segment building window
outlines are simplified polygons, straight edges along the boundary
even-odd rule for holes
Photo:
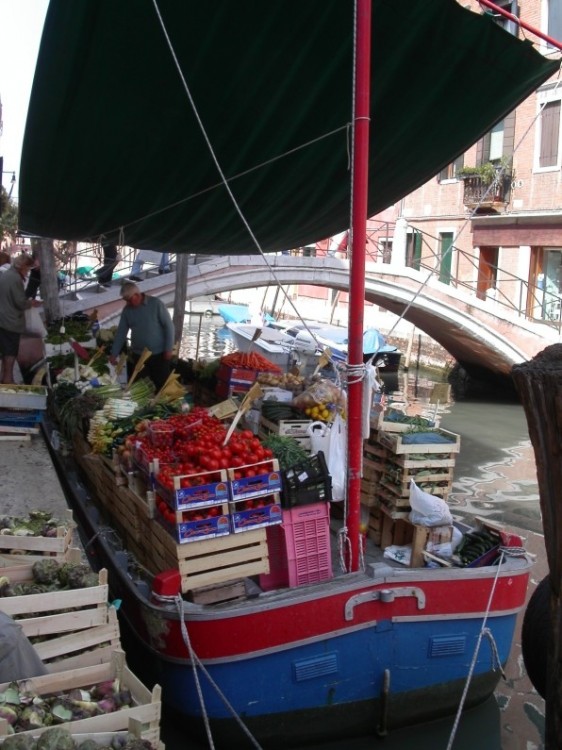
[[[559,158],[560,122],[561,100],[547,101],[542,110],[539,120],[539,141],[538,168],[558,167]]]
[[[519,28],[518,24],[499,13],[495,13],[492,11],[486,11],[492,15],[496,23],[514,36],[518,35]],[[517,17],[520,17],[519,6],[516,0],[495,0],[496,5]]]
[[[392,250],[393,240],[389,238],[381,238],[378,242],[378,249],[382,262],[385,263],[390,264],[392,260]]]
[[[419,271],[421,267],[422,251],[422,233],[416,229],[408,230],[406,238],[406,266]]]
[[[490,132],[489,153],[489,161],[501,160],[504,154],[504,121],[502,120],[493,127]]]
[[[452,162],[439,172],[438,177],[439,183],[457,179],[457,172],[463,167],[464,163],[464,154],[462,154],[453,162]]]
[[[562,39],[562,6],[559,0],[547,0],[547,35],[555,39]]]
[[[451,271],[452,267],[452,258],[454,237],[453,232],[445,231],[447,232],[439,232],[439,253],[438,257],[439,261],[439,281],[446,284],[450,284],[452,279],[452,275]]]

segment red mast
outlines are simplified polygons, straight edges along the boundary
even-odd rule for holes
[[[353,377],[353,365],[363,365],[363,334],[365,282],[366,225],[367,219],[370,95],[371,11],[371,0],[356,0],[356,50],[353,161],[350,292],[348,334],[348,363],[352,374],[348,388],[348,528],[351,550],[348,566],[349,571],[357,571],[359,567],[360,521],[360,475],[362,460],[362,416],[363,380]]]

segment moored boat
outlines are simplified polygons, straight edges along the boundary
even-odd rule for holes
[[[319,580],[289,580],[256,588],[254,577],[268,575],[275,548],[268,525],[240,533],[234,513],[221,515],[221,537],[183,544],[174,525],[156,522],[154,506],[120,484],[113,469],[100,459],[92,460],[76,434],[76,456],[95,496],[125,542],[122,551],[112,551],[108,523],[84,507],[84,486],[75,480],[76,506],[88,535],[87,546],[110,571],[114,595],[122,600],[121,613],[137,634],[146,661],[153,660],[166,703],[198,725],[208,726],[232,747],[234,729],[241,720],[260,742],[286,745],[305,735],[308,741],[387,728],[454,711],[465,694],[469,706],[490,695],[498,678],[485,649],[475,649],[489,630],[499,664],[507,660],[518,610],[523,606],[530,566],[524,556],[510,557],[505,549],[517,541],[501,537],[493,565],[409,567],[383,559],[366,561],[359,526],[362,450],[363,322],[366,221],[451,161],[556,70],[497,27],[454,3],[373,3],[359,0],[353,26],[351,9],[342,4],[281,4],[264,25],[253,4],[163,4],[158,20],[149,5],[85,3],[69,8],[60,0],[51,3],[32,98],[22,169],[27,182],[21,196],[22,229],[46,237],[94,237],[111,232],[140,246],[193,248],[210,254],[240,252],[252,241],[260,252],[273,252],[336,233],[349,224],[349,197],[352,192],[348,405],[347,507],[343,518],[345,574],[333,576],[327,561],[330,504],[326,498],[303,506],[316,530],[295,543],[293,509],[275,510],[288,562],[297,567],[296,547],[312,546],[317,560],[322,542],[326,574]],[[235,595],[228,601],[198,602],[190,579],[204,564],[221,585],[227,551],[229,561],[236,560]],[[86,202],[78,189],[107,161],[110,176],[119,162],[121,199],[108,203],[106,190],[92,190]],[[132,12],[135,18],[135,88],[124,46]],[[178,117],[162,118],[181,77],[190,106],[173,106]],[[402,90],[406,79],[413,96],[409,118],[388,92]],[[373,60],[375,105],[370,107],[370,28],[379,35]],[[146,165],[164,164],[168,175],[154,199],[154,173]],[[399,519],[392,517],[383,526],[398,547]],[[374,120],[381,148],[369,150],[368,123]],[[338,39],[338,54],[329,58],[320,54],[328,38]],[[398,46],[388,28],[416,28]],[[77,103],[98,101],[97,118],[88,118]],[[71,56],[51,54],[62,46],[80,51],[80,67]],[[143,128],[130,129],[131,110],[142,113]],[[351,192],[347,184],[350,129],[353,160]],[[261,75],[248,76],[252,48]],[[439,133],[426,127],[439,107]],[[202,47],[197,36],[183,31],[208,28]],[[149,139],[146,134],[160,131],[169,126],[166,138]],[[304,90],[310,94],[297,113],[297,95]],[[492,78],[487,76],[492,58],[501,59]],[[236,67],[236,73],[224,87],[224,71]],[[202,149],[205,125],[215,132]],[[92,33],[92,19],[97,34],[108,34],[102,46]],[[224,119],[226,88],[233,105]],[[64,159],[48,139],[64,144]],[[437,35],[439,45],[431,53],[426,46]],[[426,98],[428,81],[432,81],[435,97]],[[124,91],[131,94],[131,109],[123,104]],[[486,102],[479,83],[487,75]],[[46,100],[51,84],[63,87]],[[248,81],[259,82],[263,101]],[[243,519],[263,517],[252,509]],[[76,68],[85,86],[76,86]],[[277,51],[264,59],[263,48]],[[145,108],[150,91],[154,107]],[[41,129],[35,139],[31,122]],[[68,136],[80,132],[79,144]],[[140,565],[129,567],[132,554]]]
[[[94,566],[108,568],[112,595],[121,601],[120,613],[141,647],[143,665],[163,688],[163,700],[202,734],[207,720],[216,741],[230,746],[238,734],[238,716],[262,745],[290,745],[305,736],[310,740],[372,732],[378,724],[391,729],[455,712],[473,666],[466,705],[478,704],[492,694],[500,675],[498,667],[508,660],[517,614],[524,604],[530,566],[525,556],[502,556],[501,563],[480,567],[409,568],[387,559],[369,542],[363,571],[336,575],[322,580],[268,590],[256,584],[259,578],[248,579],[233,600],[200,603],[182,598],[170,583],[172,572],[150,573],[150,553],[168,543],[160,526],[150,518],[150,508],[127,487],[118,486],[110,462],[92,456],[85,441],[74,440],[74,458],[53,454],[85,536],[87,551]],[[301,507],[301,513],[311,514],[315,524],[329,515],[329,504],[319,503]],[[238,557],[250,556],[255,532],[237,534]],[[332,519],[329,535],[333,544],[342,522]],[[219,539],[198,543],[210,546],[221,561]],[[489,640],[477,654],[475,649],[486,627]],[[331,541],[326,537],[307,540],[317,548]],[[305,558],[293,560],[293,565],[311,565]],[[141,564],[132,557],[132,550],[144,557]],[[284,518],[285,534],[289,534],[291,522]],[[197,544],[180,545],[194,553]],[[188,556],[181,565],[184,570],[191,564]]]

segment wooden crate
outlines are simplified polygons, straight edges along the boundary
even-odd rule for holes
[[[70,509],[68,509],[61,520],[65,524],[57,527],[56,536],[52,537],[34,536],[20,536],[8,534],[0,535],[0,553],[4,558],[8,555],[26,555],[26,562],[30,562],[27,556],[32,556],[38,559],[44,556],[50,556],[60,559],[64,558],[70,547],[75,526]]]
[[[59,725],[74,734],[83,734],[127,731],[131,719],[139,721],[141,728],[141,737],[151,742],[160,743],[161,689],[157,684],[150,692],[126,665],[124,652],[118,649],[112,652],[110,660],[106,663],[76,668],[53,674],[44,675],[26,679],[22,684],[22,688],[41,697],[66,693],[74,689],[90,689],[95,685],[110,680],[119,679],[122,688],[130,690],[133,700],[133,706],[110,713],[69,722],[64,722]],[[48,728],[47,727],[19,733],[23,735],[38,736]],[[7,735],[7,723],[3,718],[0,722],[0,737]],[[0,684],[0,693],[8,688],[10,683]]]
[[[418,428],[420,426],[425,425],[429,430],[439,426],[440,416],[430,417],[423,415],[417,415],[408,417],[405,413],[405,420],[409,418],[412,421],[397,421],[389,418],[389,410],[384,409],[371,412],[370,427],[378,431],[391,432],[405,432],[409,431],[414,427]]]
[[[259,432],[260,437],[264,438],[271,434],[276,434],[282,436],[293,437],[304,450],[311,450],[311,439],[308,433],[308,427],[312,424],[313,420],[309,419],[297,420],[281,420],[277,423],[269,420],[260,415]]]
[[[164,529],[154,522],[152,526],[152,535],[151,540],[152,554],[149,569],[156,573],[168,569],[178,568],[181,575],[182,594],[206,586],[221,584],[245,577],[269,572],[269,564],[266,534],[266,529],[262,528],[240,534],[235,534],[180,545],[176,543]]]
[[[120,633],[115,609],[109,606],[108,597],[107,570],[99,572],[99,585],[83,588],[7,597],[2,598],[1,610],[16,620],[32,643],[39,656],[51,672],[57,672],[81,666],[86,666],[106,662],[114,650],[120,646]],[[28,564],[26,573],[21,566],[16,575],[8,574],[11,583],[33,581],[32,565]]]
[[[442,495],[444,491],[451,491],[453,476],[453,471],[449,469],[440,470],[436,469],[431,473],[424,469],[423,472],[406,470],[399,473],[386,471],[381,477],[381,483],[388,488],[400,495],[409,495],[411,481],[414,480],[418,487],[431,494]]]
[[[446,439],[446,442],[422,442],[412,443],[408,442],[408,433],[392,433],[379,431],[378,436],[378,440],[382,446],[386,448],[394,454],[444,454],[458,453],[460,450],[460,436],[456,434],[443,429],[436,429],[434,430],[427,430],[428,434],[437,434]]]
[[[383,509],[381,520],[381,536],[380,545],[382,550],[391,545],[404,545],[411,544],[412,550],[409,567],[423,567],[425,562],[424,551],[429,540],[433,538],[438,534],[443,538],[439,541],[450,541],[452,533],[452,527],[430,527],[414,524],[403,518],[394,518]],[[445,533],[444,529],[450,530]]]
[[[212,604],[230,601],[240,600],[246,598],[246,587],[244,579],[238,579],[226,583],[207,586],[195,589],[189,592],[188,599],[194,603],[201,604]]]

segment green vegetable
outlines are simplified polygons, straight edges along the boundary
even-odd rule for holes
[[[286,470],[297,464],[307,460],[310,456],[301,446],[296,439],[290,436],[282,436],[274,434],[269,434],[262,442],[264,446],[270,449],[278,460],[281,469]]]
[[[53,727],[46,730],[41,734],[37,740],[36,747],[37,750],[74,750],[74,742],[71,733],[67,730],[61,727]]]
[[[32,737],[28,735],[15,734],[11,735],[8,735],[4,740],[1,746],[3,750],[32,750],[34,746],[34,741]]]

